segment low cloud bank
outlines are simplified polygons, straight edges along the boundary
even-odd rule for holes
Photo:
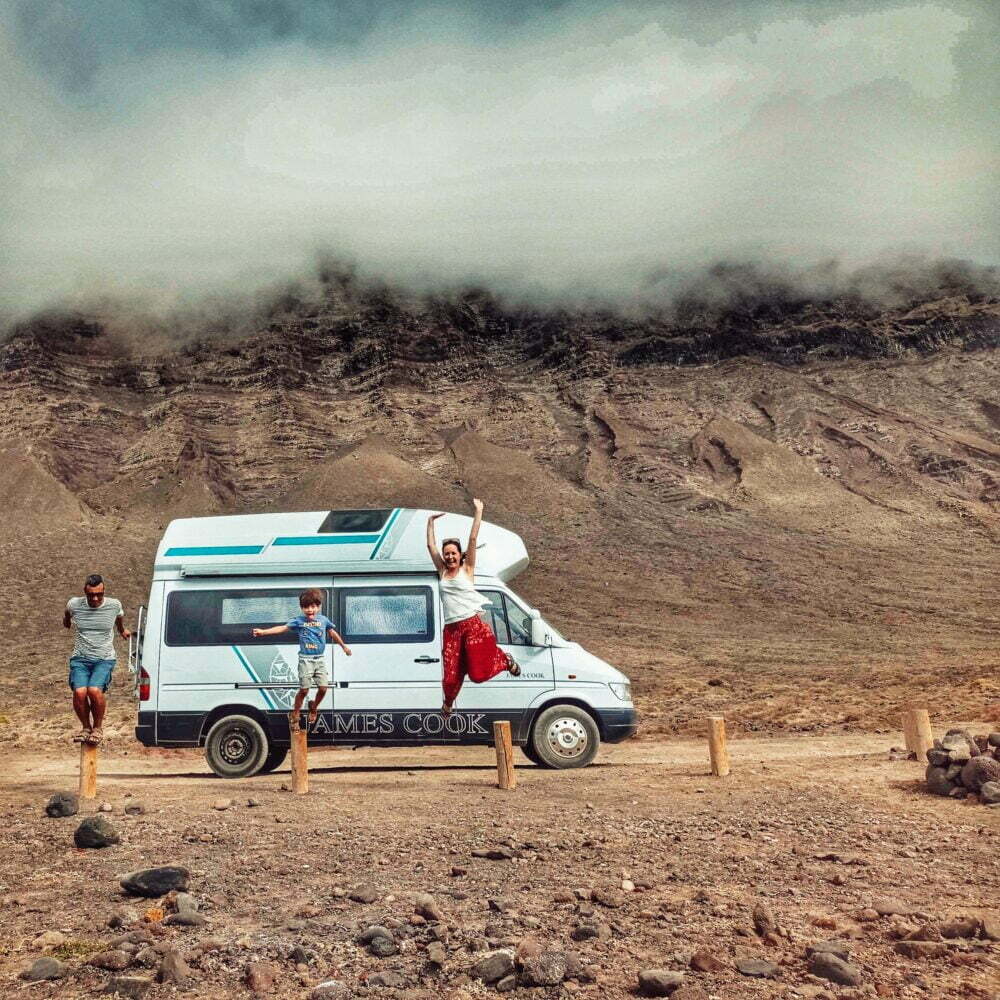
[[[303,30],[221,50],[182,38],[171,45],[101,49],[92,22],[63,2],[57,22],[8,16],[0,25],[0,81],[7,119],[1,146],[0,301],[8,320],[48,306],[137,299],[152,309],[252,291],[314,270],[319,256],[350,262],[363,275],[424,290],[475,284],[528,302],[604,302],[623,309],[665,304],[723,260],[829,287],[880,262],[958,258],[989,265],[1000,261],[996,158],[996,70],[988,52],[998,21],[989,4],[949,3],[843,4],[802,14],[800,5],[764,4],[728,27],[723,7],[711,25],[684,26],[683,5],[563,6],[488,35],[464,8],[436,6],[377,21],[344,45],[320,44]],[[65,66],[38,39],[55,23],[67,43]]]

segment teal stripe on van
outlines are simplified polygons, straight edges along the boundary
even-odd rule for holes
[[[395,508],[383,530],[375,547],[370,556],[370,559],[374,559],[385,540],[388,536],[391,528],[400,513],[400,508]]]
[[[224,545],[217,546],[172,547],[166,551],[165,556],[205,556],[228,555],[257,555],[263,551],[264,545]]]
[[[359,535],[326,535],[304,536],[287,536],[275,538],[272,545],[277,546],[303,546],[324,545],[371,544],[377,542],[380,536],[376,534],[363,534]]]
[[[231,647],[238,658],[246,670],[251,680],[257,683],[261,683],[260,679],[256,674],[238,647],[235,645]],[[272,709],[276,707],[269,694],[266,690],[260,690],[259,692],[265,700],[265,704]]]

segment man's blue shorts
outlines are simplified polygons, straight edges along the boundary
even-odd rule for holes
[[[69,685],[71,689],[94,687],[100,688],[102,692],[106,692],[111,683],[113,670],[115,665],[115,659],[92,659],[76,656],[69,659]]]

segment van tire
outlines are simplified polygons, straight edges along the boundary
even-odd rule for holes
[[[289,752],[289,747],[272,747],[268,752],[264,762],[260,769],[257,773],[264,774],[273,772],[283,764]]]
[[[252,776],[260,771],[268,758],[270,747],[265,731],[255,719],[247,716],[234,714],[221,718],[211,727],[206,742],[206,758],[210,767],[217,776],[224,778],[242,778]]]
[[[600,744],[600,732],[594,719],[583,709],[574,705],[562,704],[549,707],[539,714],[533,725],[530,740],[531,748],[537,757],[539,766],[554,769],[584,768],[594,760]]]
[[[537,766],[542,766],[541,761],[534,749],[534,748],[530,740],[519,748],[529,761]]]

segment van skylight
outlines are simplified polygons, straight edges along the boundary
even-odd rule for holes
[[[351,532],[370,533],[380,531],[391,513],[391,508],[382,510],[350,510],[330,511],[318,529],[318,533],[346,533]]]

